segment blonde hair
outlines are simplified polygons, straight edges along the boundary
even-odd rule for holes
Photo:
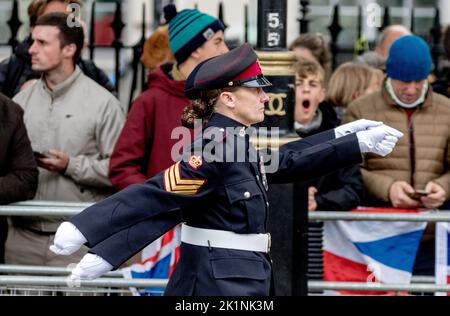
[[[296,75],[300,77],[301,78],[305,78],[309,75],[318,76],[322,87],[324,87],[325,74],[324,70],[320,64],[314,61],[303,58],[299,58],[298,61],[293,64],[293,69]]]
[[[339,66],[332,75],[329,82],[327,92],[326,99],[337,106],[341,106],[346,107],[350,102],[354,100],[355,94],[364,92],[370,85],[374,78],[381,81],[384,75],[381,71],[364,64],[359,64],[352,62],[348,62]]]

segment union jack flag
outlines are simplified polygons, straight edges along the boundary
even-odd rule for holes
[[[130,279],[143,278],[166,279],[170,277],[179,259],[180,246],[181,240],[181,225],[177,225],[158,239],[146,247],[142,252],[142,261],[122,269],[123,277]],[[151,289],[149,288],[139,291],[135,288],[130,288],[134,296],[158,296],[163,294],[164,289]]]

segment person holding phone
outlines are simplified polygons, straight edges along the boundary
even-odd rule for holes
[[[432,69],[432,60],[430,50],[427,43],[416,35],[407,35],[399,38],[392,43],[386,63],[386,76],[381,90],[356,100],[350,104],[343,122],[349,122],[360,119],[382,120],[403,132],[405,136],[390,156],[382,160],[375,156],[368,155],[364,161],[361,170],[366,193],[365,206],[378,206],[411,209],[423,208],[430,209],[441,208],[450,197],[450,100],[434,92],[427,79]],[[434,224],[430,223],[424,233],[417,257],[413,273],[421,275],[434,275]]]
[[[24,122],[29,134],[36,161],[40,168],[39,183],[35,200],[93,202],[103,199],[114,192],[108,177],[109,159],[124,122],[124,114],[117,99],[108,91],[84,74],[76,63],[81,53],[84,43],[84,33],[81,27],[68,27],[67,22],[68,14],[56,12],[40,16],[32,31],[32,44],[29,49],[31,57],[32,70],[42,72],[41,78],[13,98],[24,110]],[[56,229],[66,217],[45,216],[39,217],[18,217],[13,217],[5,248],[5,261],[9,264],[65,266],[83,256],[87,249],[85,248],[67,258],[56,256],[48,250],[48,244],[52,242]]]

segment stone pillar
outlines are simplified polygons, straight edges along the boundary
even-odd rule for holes
[[[257,52],[263,73],[274,85],[265,89],[270,98],[265,109],[265,119],[258,127],[268,127],[267,146],[274,135],[279,137],[279,143],[271,146],[274,147],[299,138],[293,133],[294,93],[294,74],[291,67],[295,61],[295,55],[286,49],[286,16],[287,0],[258,0],[258,7]],[[288,183],[286,184],[270,184],[268,193],[270,205],[268,229],[272,236],[272,245],[271,256],[273,263],[276,295],[306,295],[307,290],[306,269],[307,251],[306,247],[307,215],[307,197],[305,188],[296,184]],[[279,133],[270,130],[273,126],[279,128]],[[260,139],[264,129],[260,128]]]

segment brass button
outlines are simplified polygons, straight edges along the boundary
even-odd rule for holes
[[[246,191],[244,194],[244,196],[246,199],[250,198],[251,195],[250,192]]]

